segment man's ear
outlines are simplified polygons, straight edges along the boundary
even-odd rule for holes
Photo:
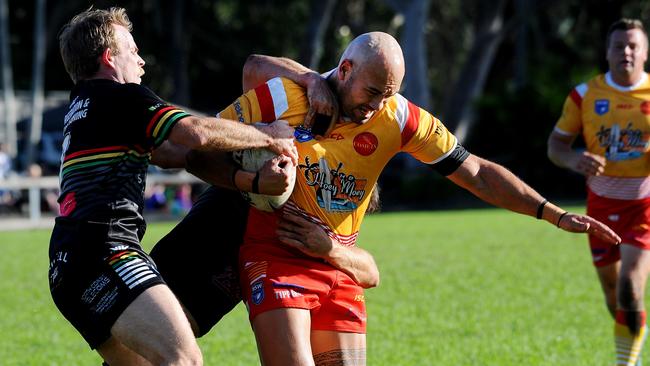
[[[340,80],[346,80],[350,75],[353,66],[352,61],[348,59],[344,59],[339,66],[338,71],[338,75]]]
[[[100,57],[100,65],[109,66],[107,67],[114,68],[114,65],[113,54],[110,48],[106,48],[102,53]]]

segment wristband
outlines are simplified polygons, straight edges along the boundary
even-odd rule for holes
[[[556,225],[559,229],[560,227],[560,223],[562,219],[568,212],[567,211],[563,212],[559,217]]]
[[[542,219],[543,214],[543,210],[548,201],[549,200],[545,199],[538,205],[536,216],[537,219]]]
[[[259,172],[256,172],[256,174],[252,181],[252,187],[251,192],[255,194],[259,194]]]

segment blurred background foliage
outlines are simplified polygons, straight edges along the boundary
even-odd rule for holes
[[[559,115],[565,98],[572,87],[606,69],[604,39],[608,25],[622,16],[638,18],[650,25],[650,1],[508,0],[483,1],[479,0],[276,0],[166,0],[112,1],[51,0],[46,2],[45,34],[46,38],[45,90],[70,90],[72,84],[62,65],[58,51],[57,32],[73,15],[92,5],[96,8],[125,6],[134,25],[133,33],[146,63],[143,83],[167,100],[207,113],[214,113],[228,104],[241,93],[241,70],[247,56],[253,53],[290,57],[322,72],[334,68],[347,41],[364,32],[378,30],[393,34],[400,41],[406,56],[407,74],[402,93],[440,118],[471,152],[503,164],[545,195],[556,199],[579,200],[585,195],[583,178],[555,167],[546,159],[546,139]],[[385,209],[440,207],[477,201],[407,157],[397,156],[380,179]],[[29,90],[32,82],[35,1],[8,0],[11,61],[14,89]]]

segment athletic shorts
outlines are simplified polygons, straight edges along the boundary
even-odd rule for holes
[[[587,214],[609,226],[622,238],[622,243],[631,245],[646,250],[650,250],[650,198],[635,200],[623,200],[607,198],[597,195],[589,190],[587,202]],[[620,259],[620,251],[619,246],[607,243],[593,235],[589,235],[589,241],[594,265],[598,267],[604,266],[615,262]]]
[[[218,321],[241,301],[238,271],[238,254],[243,238],[249,206],[238,191],[210,187],[200,196],[184,219],[167,235],[156,244],[150,254],[167,284],[185,308],[193,317],[199,328],[199,337],[205,335]]]
[[[251,322],[258,314],[271,310],[282,308],[310,309],[311,317],[311,329],[366,334],[366,312],[364,291],[352,278],[325,262],[305,255],[276,241],[261,243],[257,242],[260,232],[271,232],[276,224],[275,215],[251,209],[246,234],[246,244],[242,246],[240,253],[240,271],[243,297],[248,309]],[[250,238],[255,243],[248,242]]]
[[[138,243],[145,228],[129,219],[119,219],[103,222],[82,222],[58,216],[51,237],[49,252],[49,282],[51,294],[55,304],[63,315],[80,333],[93,350],[110,338],[111,327],[126,308],[144,291],[152,286],[164,283],[151,260],[141,249]]]

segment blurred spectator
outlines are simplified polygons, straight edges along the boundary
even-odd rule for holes
[[[167,198],[165,194],[165,185],[158,183],[148,186],[145,190],[145,209],[155,211],[166,210],[167,206]]]
[[[48,212],[56,214],[59,214],[58,194],[59,196],[58,189],[42,189],[40,192],[40,206],[41,212]],[[21,213],[27,211],[26,207],[29,203],[29,191],[25,189],[18,192],[14,192],[14,198],[12,204],[16,212]],[[42,177],[42,167],[38,164],[31,164],[25,172],[24,176],[30,178],[38,178]]]
[[[0,142],[0,179],[4,179],[8,178],[12,170],[12,163],[11,158],[6,149],[6,145]]]
[[[170,210],[173,215],[178,216],[185,215],[191,209],[192,205],[192,189],[190,184],[185,183],[178,186],[175,192],[174,198],[172,202]]]

